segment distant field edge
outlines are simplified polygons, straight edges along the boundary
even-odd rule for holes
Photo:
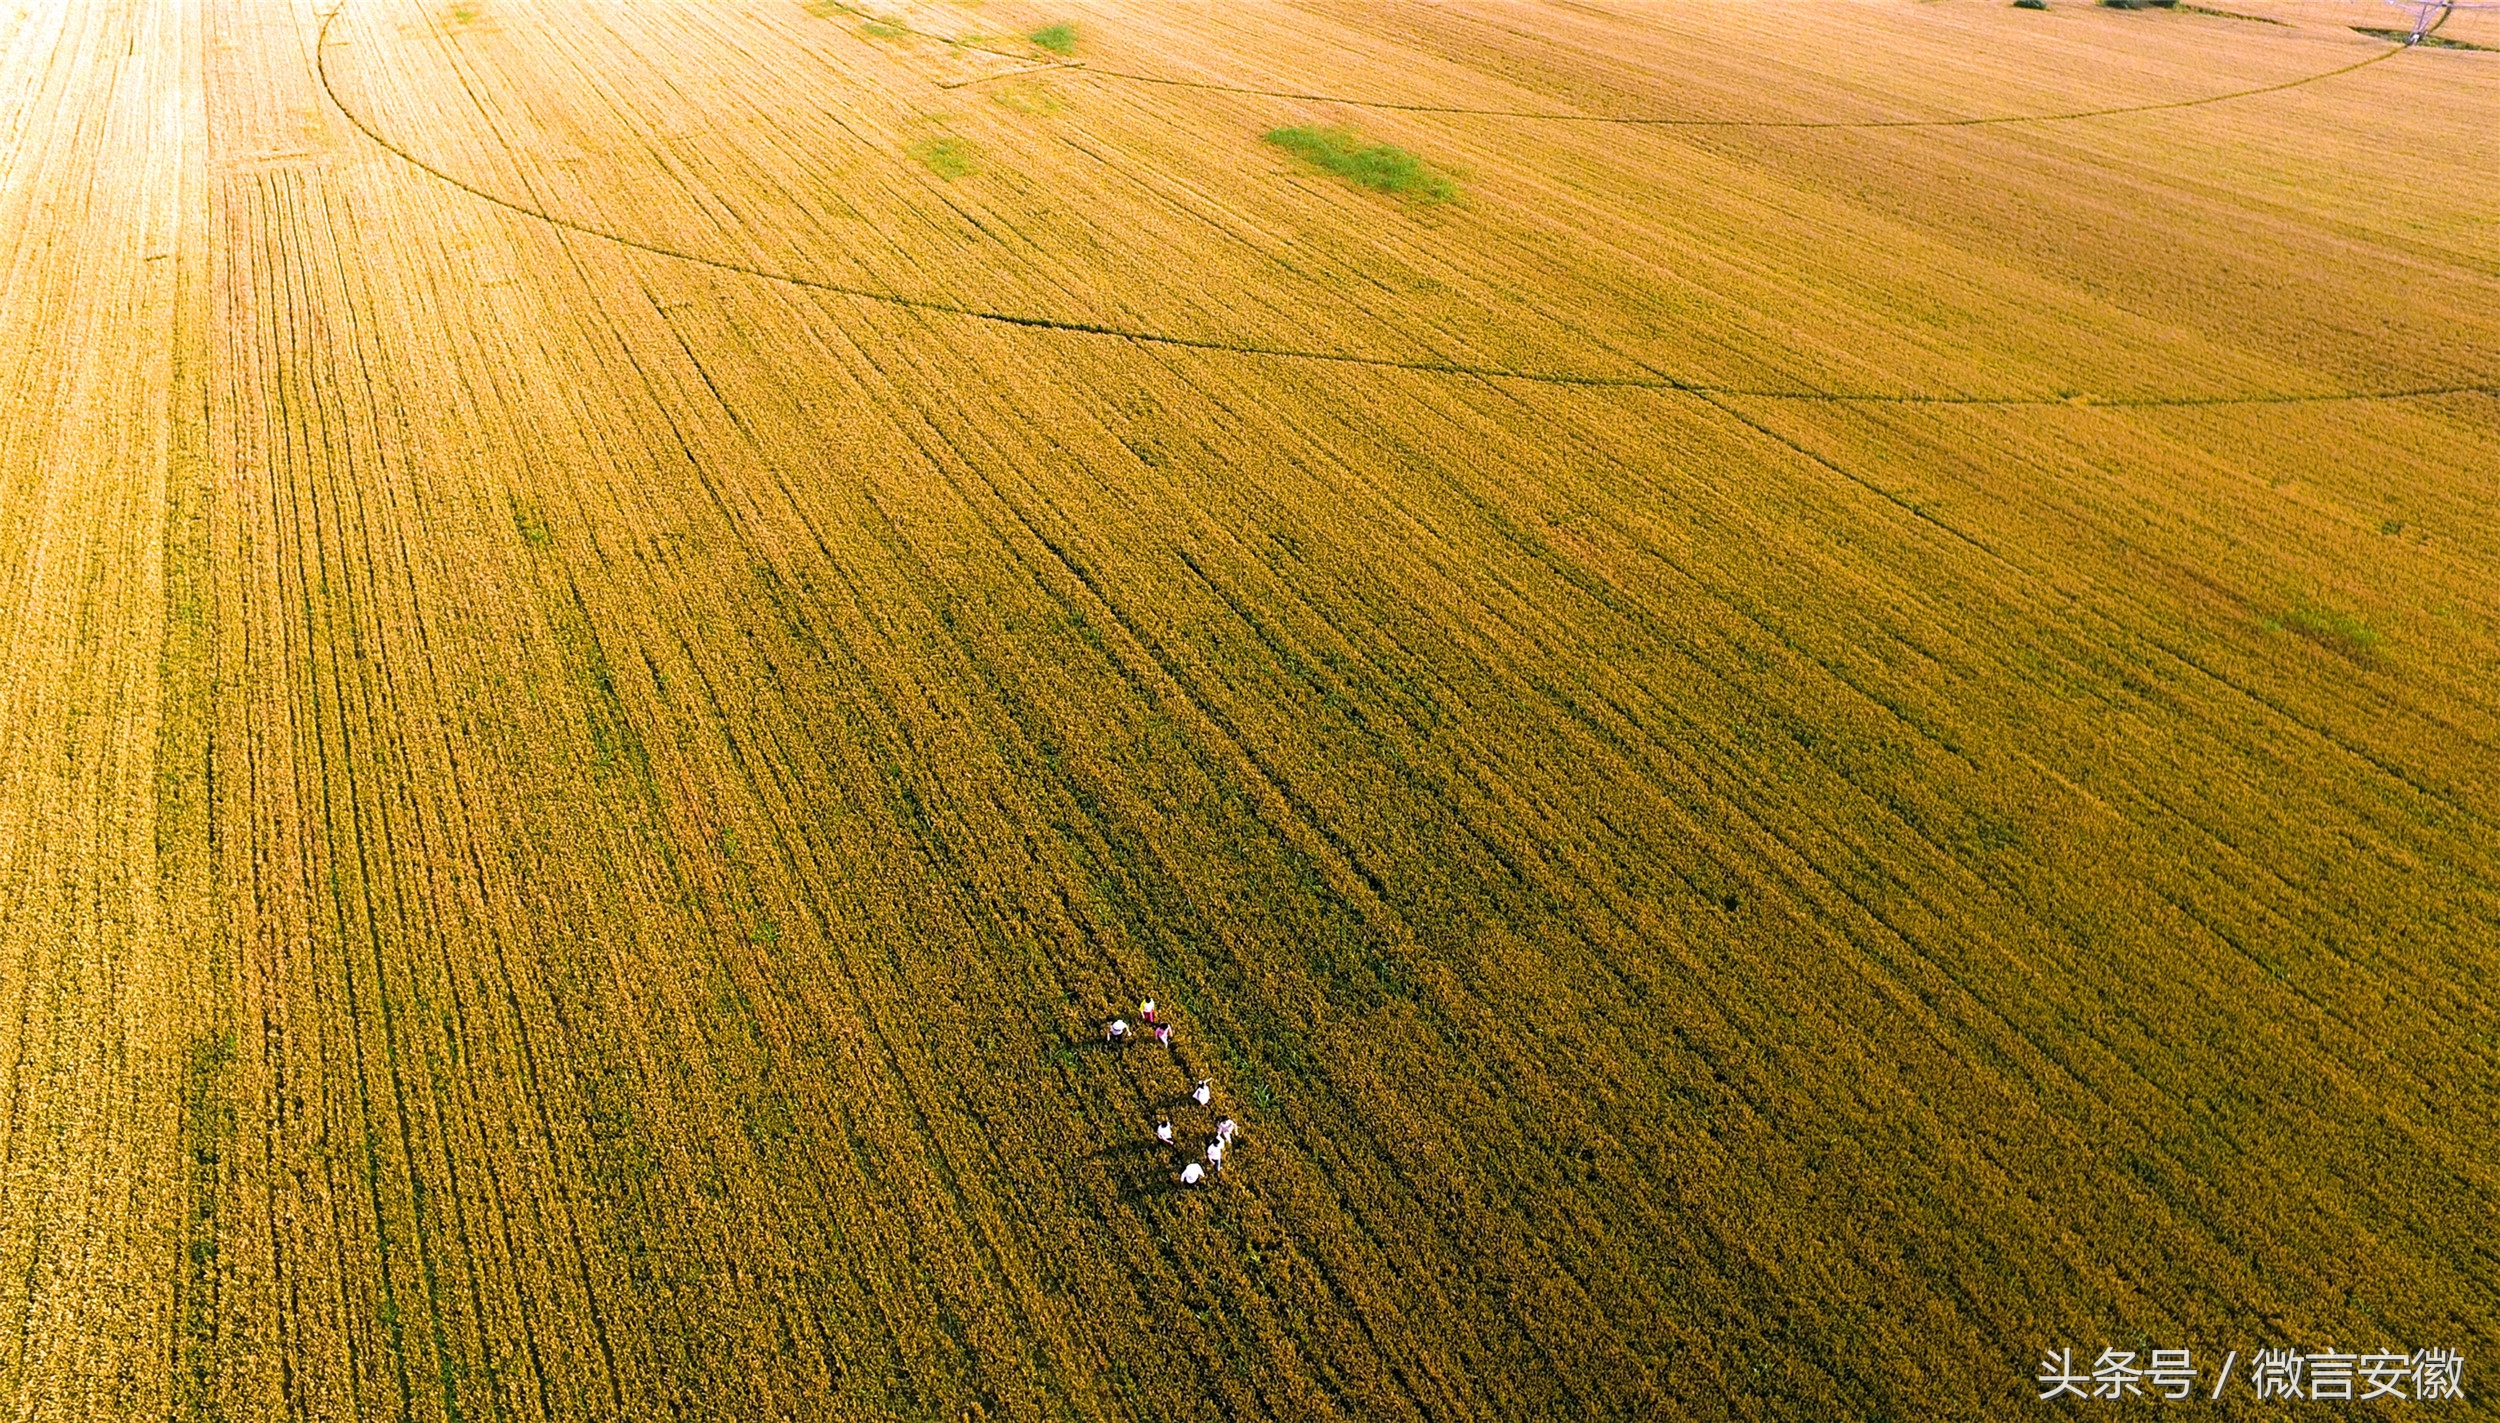
[[[906,309],[1058,334],[1094,336],[1159,347],[1429,374],[1569,387],[1652,390],[1704,397],[1847,405],[2002,407],[2072,406],[2129,409],[2286,405],[2411,400],[2470,395],[2500,398],[2500,375],[2461,382],[2367,391],[2079,397],[2042,393],[1977,394],[1910,392],[1864,392],[1725,386],[1681,378],[1646,366],[1624,373],[1545,371],[1425,358],[1405,358],[1192,336],[1089,321],[981,308],[954,302],[831,282],[650,242],[498,194],[437,165],[389,136],[339,94],[327,65],[330,29],[346,6],[343,2],[323,16],[314,47],[316,76],[327,98],[364,138],[438,181],[500,208],[556,227],[652,255],[776,283]],[[2364,64],[2402,51],[2390,50]]]
[[[970,87],[1039,70],[1067,71],[1078,76],[1245,96],[1331,104],[1393,112],[1584,124],[1729,129],[1876,130],[1962,127],[2074,121],[2196,107],[2280,92],[2334,78],[2393,56],[2384,52],[2351,64],[2273,84],[2186,99],[2050,113],[1891,120],[1758,120],[1678,116],[1608,115],[1430,105],[1268,89],[1101,68],[1073,58],[1050,60],[1016,70],[953,81],[939,86],[948,89]],[[968,40],[921,30],[835,0],[815,0],[811,12],[852,15],[873,20],[895,35],[910,35],[954,48],[1010,59],[1025,57]],[[2204,14],[2280,25],[2282,21],[2191,5],[2185,8]],[[1030,42],[1057,55],[1071,55],[1072,48],[1042,42],[1039,31]],[[341,0],[324,19],[324,28],[345,4]],[[2396,33],[2349,27],[2363,34]],[[2452,48],[2482,48],[2453,43]],[[1063,23],[1050,31],[1069,30]]]
[[[1786,120],[1677,116],[1613,115],[1432,105],[1231,85],[1218,82],[1106,69],[1079,62],[1047,66],[1081,76],[1234,95],[1336,105],[1390,112],[1580,124],[1709,129],[1857,131],[1954,128],[2064,122],[2187,109],[2289,91],[2345,75],[2393,57],[2400,49],[2380,51],[2353,63],[2275,83],[2183,99],[2045,113],[1878,120]],[[1002,75],[960,81],[972,86]]]

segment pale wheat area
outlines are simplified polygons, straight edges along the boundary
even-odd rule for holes
[[[11,1420],[1997,1420],[2045,1414],[2031,1374],[2045,1348],[2457,1348],[2478,1417],[2500,1370],[2500,12],[2456,13],[2432,48],[2357,33],[2411,22],[2386,5],[2288,0],[2140,9],[1931,0],[24,0],[0,12],[0,1418]],[[1204,1076],[1244,1134],[1212,1185],[1183,1190],[1150,1127]],[[1154,992],[1173,1045],[1105,1046],[1102,1021]]]

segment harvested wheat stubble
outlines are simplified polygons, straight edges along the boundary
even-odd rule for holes
[[[0,991],[5,991],[0,1400],[28,1418],[2004,1418],[2047,1347],[2500,1346],[2482,1241],[2500,1204],[2490,945],[2500,914],[2498,286],[2484,239],[2499,169],[2488,56],[2385,50],[2332,4],[2268,5],[2279,26],[2193,13],[1948,4],[894,6],[710,5],[501,0],[464,21],[433,0],[155,0],[111,10],[38,3],[0,28],[0,400]],[[1463,202],[1410,204],[1306,172],[1262,134],[1348,128],[1457,176]],[[1256,1143],[1212,1192],[1181,1195],[1145,1129],[1207,1075]],[[1148,983],[1183,1026],[1178,1053],[1101,1047],[1100,1016]],[[1019,38],[1065,21],[1078,39],[1045,73]],[[1466,376],[1416,365],[1559,373],[1654,388]],[[952,140],[979,161],[942,182],[919,157]],[[2089,113],[2049,123],[1817,129]],[[2439,396],[2199,406],[2406,389]]]

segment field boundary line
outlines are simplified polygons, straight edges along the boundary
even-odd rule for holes
[[[329,101],[367,140],[435,179],[494,206],[534,220],[660,257],[799,288],[912,310],[1046,332],[1104,337],[1140,345],[1552,386],[1667,391],[1708,399],[1717,397],[1850,405],[1958,406],[1984,408],[2069,406],[2141,409],[2382,402],[2480,394],[2500,398],[2500,379],[2369,391],[2182,396],[2061,397],[2047,394],[1959,394],[1924,392],[1858,392],[1719,386],[1666,374],[1639,362],[1641,374],[1547,371],[1434,359],[1414,359],[1190,336],[1090,321],[1011,312],[833,282],[654,243],[496,193],[445,169],[396,141],[341,97],[327,68],[328,32],[347,6],[344,0],[323,13],[314,48],[315,76]],[[2392,50],[2335,73],[2347,72],[2402,52]]]
[[[1295,92],[1098,68],[1079,60],[1033,60],[1021,69],[939,84],[939,88],[952,90],[1036,72],[1065,72],[1142,84],[1396,112],[1583,124],[1724,129],[1857,130],[1941,128],[2072,121],[2190,108],[2285,91],[2346,74],[2393,57],[2401,47],[2338,68],[2277,83],[2188,99],[2041,114],[1979,116],[1910,120],[1758,120],[1630,115],[1603,115],[1429,105]],[[873,21],[946,47],[1027,62],[1029,58],[912,27],[836,0],[826,10]]]
[[[2039,114],[1985,115],[1929,119],[1861,120],[1788,120],[1589,114],[1432,105],[1267,89],[1098,68],[1079,61],[1042,64],[1040,68],[1147,85],[1413,114],[1579,124],[1669,128],[1849,131],[1926,129],[2065,122],[2187,109],[2282,92],[2335,78],[2384,61],[2405,51],[2399,46],[2340,67],[2271,84],[2193,98]],[[944,87],[957,88],[1009,76],[1003,74],[980,77]]]

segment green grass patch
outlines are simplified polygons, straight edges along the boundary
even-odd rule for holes
[[[1062,109],[1062,99],[1055,90],[1044,84],[1036,82],[1006,84],[993,90],[991,96],[994,102],[1018,114],[1036,116],[1055,114]]]
[[[1064,56],[1072,56],[1076,41],[1076,30],[1071,22],[1061,21],[1032,32],[1026,37],[1035,45],[1045,50]]]
[[[2294,633],[2335,651],[2352,656],[2365,656],[2373,652],[2385,639],[2383,634],[2359,617],[2315,604],[2305,598],[2295,597],[2288,606],[2266,625]]]
[[[542,514],[536,506],[515,496],[507,495],[515,530],[525,543],[533,547],[547,547],[552,541],[552,535]]]
[[[967,140],[953,136],[943,136],[912,144],[907,152],[940,178],[950,181],[974,172],[977,149]]]
[[[869,18],[861,26],[861,33],[876,38],[897,38],[907,36],[910,32],[904,25],[881,19]]]
[[[1314,166],[1370,189],[1423,202],[1444,202],[1458,195],[1455,184],[1423,163],[1416,155],[1388,144],[1367,144],[1350,129],[1299,126],[1274,129],[1264,135],[1264,141],[1289,151]]]
[[[458,3],[451,6],[449,13],[455,24],[466,26],[477,21],[481,13],[476,5],[465,3]]]

